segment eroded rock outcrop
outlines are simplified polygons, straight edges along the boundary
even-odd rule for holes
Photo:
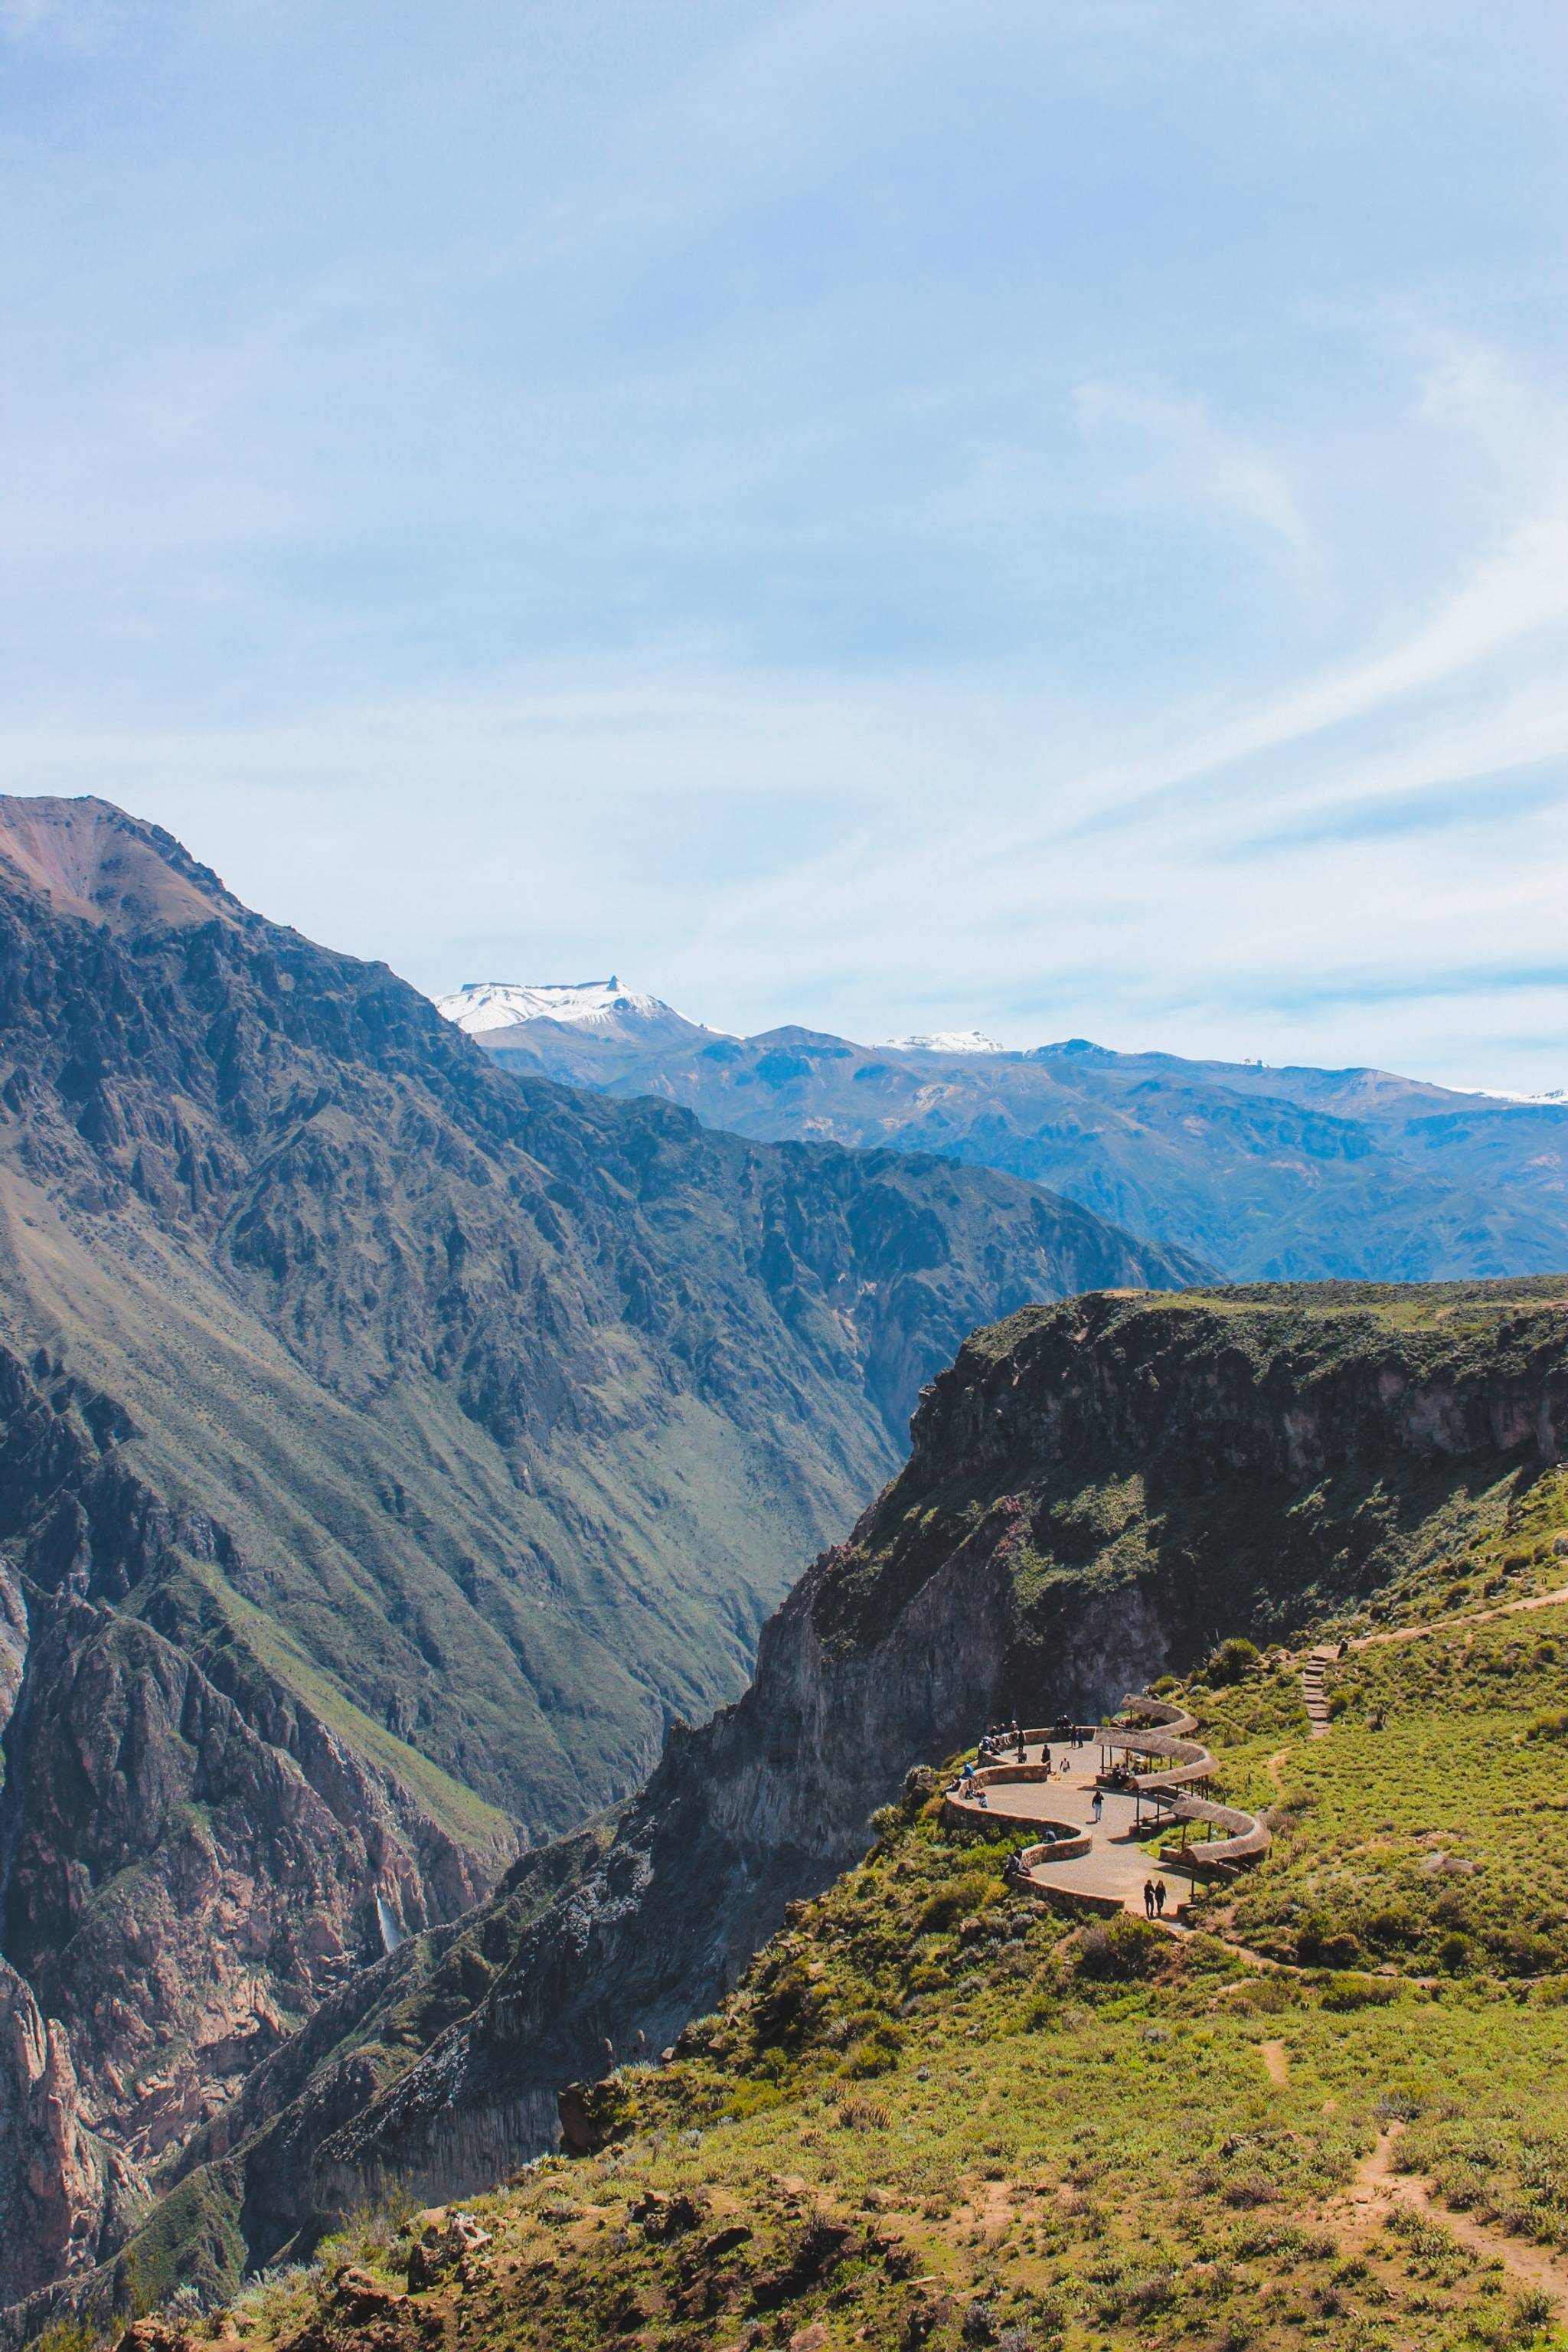
[[[87,2128],[66,2030],[57,2019],[45,2019],[30,1989],[16,1971],[0,1962],[0,2284],[6,2300],[15,2300],[62,2276],[89,2268],[148,2200],[137,2198],[130,2174],[117,2154]]]
[[[0,2066],[0,2303],[94,2263],[117,2242],[157,2160],[222,2108],[262,2056],[289,2039],[334,1986],[399,1935],[460,1914],[489,1890],[509,1856],[509,1842],[463,1845],[391,1775],[374,1771],[242,1643],[204,1631],[199,1562],[234,1554],[220,1528],[167,1507],[120,1458],[123,1416],[41,1358],[32,1369],[0,1348],[0,1530],[13,1549],[0,1559],[0,1701],[4,1706],[4,1782],[0,1789],[0,1926],[5,1951]]]

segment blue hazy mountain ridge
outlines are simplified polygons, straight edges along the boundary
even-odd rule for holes
[[[1236,1279],[1462,1279],[1556,1270],[1568,1264],[1568,1102],[1509,1102],[1367,1068],[1271,1067],[1111,1051],[1079,1037],[1020,1052],[867,1045],[795,1025],[737,1039],[696,1027],[641,1042],[626,1020],[609,1035],[578,1024],[539,1019],[479,1039],[500,1066],[628,1097],[655,1094],[693,1111],[704,1124],[769,1141],[793,1138],[923,1151],[1029,1179],[1128,1229],[1192,1251]]]

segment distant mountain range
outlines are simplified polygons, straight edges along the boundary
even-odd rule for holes
[[[584,988],[468,989],[438,1001],[503,1068],[628,1097],[657,1096],[693,1111],[704,1125],[763,1139],[805,1139],[927,1152],[1029,1179],[1130,1230],[1194,1252],[1234,1279],[1461,1279],[1554,1271],[1568,1265],[1568,1100],[1465,1094],[1372,1068],[1332,1069],[1190,1061],[1162,1054],[1120,1054],[1080,1038],[1011,1052],[972,1032],[867,1045],[794,1025],[740,1039],[700,1027],[656,999],[609,982]]]

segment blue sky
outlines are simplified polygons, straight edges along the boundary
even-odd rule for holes
[[[1563,300],[1568,20],[1559,6],[1090,0],[646,5],[0,0],[0,736],[8,790],[101,793],[174,828],[253,905],[438,990],[467,979],[624,976],[721,1027],[796,1020],[860,1036],[976,1023],[1014,1045],[1081,1033],[1121,1046],[1385,1066],[1522,1089],[1568,1085],[1568,402]]]

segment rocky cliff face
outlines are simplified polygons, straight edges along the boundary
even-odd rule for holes
[[[889,1469],[914,1390],[977,1318],[1091,1280],[1180,1281],[1193,1269],[1023,1185],[919,1160],[710,1137],[668,1105],[606,1103],[507,1077],[387,970],[329,953],[250,913],[170,837],[100,803],[0,802],[0,1949],[16,1982],[1,2067],[0,2300],[98,2263],[136,2198],[160,2193],[196,2147],[217,2146],[244,2089],[404,1937],[424,1962],[517,1853],[639,1785],[673,1717],[703,1714],[742,1684],[757,1626],[796,1560],[844,1523]],[[471,2001],[495,1965],[470,1943],[452,1964]],[[345,2115],[385,2083],[361,2067]]]
[[[6,1639],[5,1784],[0,1792],[0,1920],[7,1959],[0,2057],[0,2117],[13,2147],[0,2243],[0,2294],[7,2299],[98,2256],[139,2201],[149,2163],[223,2105],[259,2056],[290,2036],[327,1990],[397,1936],[466,1910],[490,1886],[512,1843],[503,1821],[466,1843],[421,1809],[395,1776],[371,1769],[237,1646],[203,1641],[201,1569],[229,1552],[220,1529],[163,1506],[119,1457],[123,1422],[105,1400],[40,1362],[31,1370],[0,1349],[0,1587]]]
[[[1020,1671],[1047,1666],[1067,1701],[1080,1688],[1053,1645],[1070,1637],[1058,1604],[1064,1592],[1101,1594],[1135,1615],[1164,1576],[1166,1626],[1192,1643],[1221,1626],[1268,1631],[1305,1601],[1339,1596],[1384,1573],[1442,1504],[1468,1494],[1510,1459],[1537,1468],[1559,1464],[1568,1444],[1568,1278],[1531,1282],[1408,1287],[1347,1284],[1190,1292],[1179,1304],[1108,1297],[1059,1308],[1030,1309],[972,1339],[921,1400],[908,1464],[817,1602],[817,1624],[830,1643],[849,1645],[878,1637],[952,1546],[1008,1559],[1019,1596]],[[1149,1672],[1165,1664],[1157,1646],[1143,1654]]]
[[[11,2296],[19,2296],[93,2263],[117,2242],[148,2200],[135,2195],[130,2177],[114,2152],[87,2129],[66,2030],[57,2020],[46,2019],[26,1981],[0,1963],[0,2209],[5,2216],[5,2282]]]
[[[843,1546],[824,1553],[763,1631],[752,1689],[700,1731],[674,1730],[649,1786],[622,1814],[609,1845],[510,1941],[501,1971],[460,2017],[446,2013],[418,2063],[346,2101],[341,2071],[304,2080],[249,2140],[223,2146],[240,2175],[253,2259],[307,2244],[329,2217],[397,2181],[432,2198],[471,2192],[551,2141],[561,2085],[667,2040],[730,1983],[794,1898],[818,1888],[864,1849],[868,1814],[896,1793],[909,1766],[949,1752],[995,1716],[1100,1708],[1163,1668],[1186,1665],[1220,1633],[1289,1630],[1345,1591],[1369,1592],[1458,1549],[1560,1463],[1568,1435],[1568,1282],[1417,1291],[1226,1292],[1168,1302],[1102,1295],[1026,1313],[973,1338],[922,1399],[910,1462]]]

